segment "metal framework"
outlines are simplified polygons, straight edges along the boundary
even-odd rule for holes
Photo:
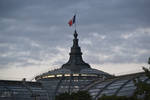
[[[90,85],[85,87],[83,90],[88,90],[91,95],[92,95],[93,99],[93,100],[97,100],[100,96],[103,96],[100,94],[111,95],[116,95],[129,96],[133,94],[135,89],[137,88],[134,85],[133,80],[139,77],[139,79],[142,81],[146,81],[144,82],[150,83],[150,82],[149,78],[146,77],[144,73],[144,72],[140,73],[132,74],[128,75],[118,76],[117,78],[113,78],[102,81],[100,80],[96,80],[98,81],[91,84]]]
[[[101,94],[108,86],[112,84],[118,80],[120,80],[118,78],[114,80],[113,80],[109,83],[104,86],[98,93],[95,97],[95,99],[93,100],[96,100],[99,95],[101,95]]]
[[[91,66],[87,63],[84,62],[82,58],[82,53],[80,48],[78,44],[78,35],[76,31],[76,29],[74,33],[73,45],[71,48],[70,57],[67,63],[63,64],[61,68],[54,70],[52,70],[46,73],[44,73],[41,75],[35,77],[36,81],[41,82],[43,85],[47,90],[51,99],[54,99],[56,95],[57,95],[60,93],[69,92],[67,93],[75,92],[80,90],[89,84],[90,84],[95,80],[101,79],[103,80],[108,78],[113,77],[113,76],[105,72],[95,69],[91,68]]]
[[[0,100],[34,100],[32,99],[37,100],[49,100],[48,94],[47,93],[42,87],[40,83],[34,82],[30,82],[14,81],[10,81],[0,80]]]

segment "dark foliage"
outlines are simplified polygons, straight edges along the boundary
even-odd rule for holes
[[[114,96],[116,95],[108,96],[104,95],[97,100],[128,100],[127,97],[123,96]]]
[[[61,93],[63,94],[59,94],[59,95],[55,97],[55,100],[72,100],[72,98],[70,94],[68,93]]]
[[[56,96],[55,100],[92,100],[91,97],[87,91],[77,91],[79,92],[68,94],[70,93],[64,93],[60,94],[57,96]]]
[[[150,100],[150,84],[145,81],[141,81],[138,77],[135,81],[134,79],[135,86],[137,87],[135,92],[135,96],[138,97],[144,98],[142,99],[144,100]],[[148,78],[150,81],[150,69],[148,69],[144,67],[143,68],[144,72],[145,70],[145,74]],[[150,57],[148,60],[148,64],[150,64]]]
[[[73,93],[71,94],[73,98],[71,99],[74,100],[92,100],[91,97],[87,91],[78,91],[77,93]]]

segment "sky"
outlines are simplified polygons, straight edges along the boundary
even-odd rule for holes
[[[20,80],[23,78],[27,78],[27,80],[32,80],[35,76],[47,71],[59,68],[68,61],[69,57],[70,47],[72,46],[72,42],[74,30],[74,26],[69,28],[68,22],[73,16],[76,12],[76,26],[78,34],[79,42],[83,55],[84,61],[90,64],[92,68],[95,68],[116,75],[121,75],[138,72],[142,71],[142,66],[148,67],[147,61],[150,56],[150,5],[150,0],[0,0],[0,79],[13,80]]]

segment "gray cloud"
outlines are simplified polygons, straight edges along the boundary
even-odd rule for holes
[[[70,28],[67,24],[68,20],[72,17],[74,12],[77,10],[77,27],[79,34],[80,43],[83,53],[85,60],[90,63],[94,64],[115,63],[143,63],[149,57],[150,49],[149,43],[150,33],[150,16],[149,12],[150,6],[149,7],[150,1],[148,0],[125,0],[104,0],[106,1],[98,0],[93,1],[89,0],[47,0],[43,1],[39,0],[1,0],[0,3],[0,61],[0,68],[9,67],[11,63],[16,65],[14,66],[22,67],[36,65],[43,65],[42,61],[49,59],[49,63],[53,65],[56,64],[60,65],[67,60],[69,50],[72,44],[72,38],[73,28]]]

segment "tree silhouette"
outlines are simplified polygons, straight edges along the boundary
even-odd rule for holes
[[[141,81],[138,77],[135,81],[134,79],[134,83],[136,87],[137,87],[135,91],[135,95],[136,97],[140,97],[144,99],[145,100],[150,100],[150,83],[145,82],[147,81]],[[143,69],[145,73],[145,74],[148,78],[149,81],[150,79],[150,69],[143,67]],[[150,66],[150,58],[149,56],[148,63]]]
[[[56,96],[55,100],[92,100],[92,98],[88,92],[86,91],[79,91],[75,93],[76,92],[74,92],[70,94],[68,93],[64,93],[57,95],[59,96]]]

